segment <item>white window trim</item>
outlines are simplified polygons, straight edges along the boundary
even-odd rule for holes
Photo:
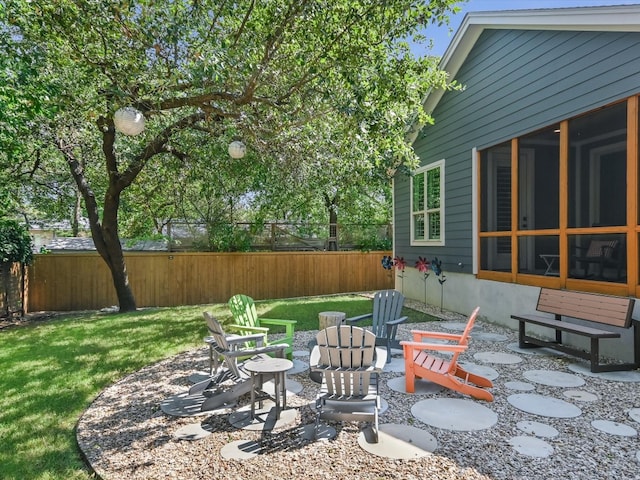
[[[440,238],[431,240],[430,239],[420,240],[415,239],[414,230],[413,189],[413,180],[410,181],[410,246],[445,246],[445,193],[444,189],[445,181],[445,158],[427,165],[422,166],[413,172],[413,175],[420,174],[436,168],[440,168]],[[425,224],[425,231],[428,231],[428,224]],[[425,204],[426,206],[426,197]]]

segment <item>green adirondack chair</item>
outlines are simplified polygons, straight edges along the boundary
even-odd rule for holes
[[[267,337],[265,345],[285,343],[289,346],[285,351],[287,358],[292,359],[294,333],[296,321],[292,320],[265,318],[258,317],[254,301],[251,297],[242,294],[238,294],[231,297],[228,303],[231,312],[233,316],[233,323],[227,327],[244,335],[254,333],[263,333],[266,335],[269,331],[269,326],[283,326],[285,329],[285,337],[270,342]]]

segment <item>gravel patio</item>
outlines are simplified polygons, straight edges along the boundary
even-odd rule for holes
[[[640,443],[637,432],[640,427],[640,371],[595,375],[583,370],[577,359],[547,351],[526,352],[517,350],[517,333],[492,324],[481,317],[473,332],[470,348],[460,359],[495,373],[493,403],[477,402],[452,391],[410,395],[389,387],[401,383],[402,371],[385,371],[381,383],[381,394],[389,407],[380,418],[380,424],[404,425],[406,429],[419,429],[434,437],[437,444],[433,452],[416,459],[401,460],[370,454],[357,445],[361,425],[353,423],[332,424],[338,431],[337,437],[329,441],[308,441],[301,436],[302,426],[313,423],[316,416],[311,404],[320,386],[309,379],[308,370],[288,376],[303,387],[300,392],[287,394],[287,407],[297,411],[294,424],[264,433],[233,428],[228,421],[230,410],[194,417],[174,417],[164,414],[160,407],[161,401],[188,390],[191,374],[208,368],[207,346],[165,360],[130,375],[103,391],[83,415],[76,426],[78,443],[87,462],[99,477],[106,479],[298,479],[428,479],[437,480],[472,479],[593,479],[597,478],[640,479]],[[430,399],[462,399],[482,405],[496,415],[497,421],[486,428],[468,431],[443,428],[424,423],[411,412],[416,403]],[[570,418],[558,418],[524,411],[513,404],[515,397],[524,394],[538,395],[569,405],[581,413]],[[442,321],[427,326],[432,330],[446,330],[466,321],[466,317],[407,300],[407,306],[439,316]],[[240,440],[253,441],[260,445],[259,454],[245,461],[225,459],[221,452],[226,445]],[[210,435],[195,441],[177,439],[179,428],[199,423]],[[317,332],[295,332],[296,363],[309,361],[304,355],[308,342]],[[576,381],[576,386],[555,385],[544,380],[545,372],[558,373]],[[401,327],[398,337],[409,339],[411,328],[426,328],[426,324],[408,324]],[[513,363],[498,360],[517,357]],[[543,448],[529,448],[529,441]]]

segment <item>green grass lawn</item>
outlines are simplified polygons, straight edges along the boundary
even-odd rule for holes
[[[62,316],[53,320],[5,329],[0,332],[0,457],[0,478],[4,480],[33,479],[87,479],[91,477],[81,459],[75,439],[75,424],[83,412],[104,388],[126,375],[154,362],[186,350],[205,347],[202,339],[207,331],[201,311],[206,310],[224,320],[231,316],[225,304],[214,305],[148,309],[126,314],[85,313]],[[343,311],[350,317],[371,311],[371,300],[360,296],[346,295],[257,302],[260,316],[298,320],[296,331],[317,329],[319,311]],[[435,320],[428,315],[405,309],[411,323]]]

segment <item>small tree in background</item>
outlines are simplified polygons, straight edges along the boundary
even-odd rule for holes
[[[2,309],[2,316],[9,316],[15,312],[24,313],[24,267],[32,262],[33,256],[31,239],[27,229],[14,220],[0,219],[0,275],[2,286],[0,292],[0,305]],[[19,276],[15,274],[15,264],[19,264]]]
[[[13,263],[17,262],[26,265],[31,264],[33,257],[33,247],[31,238],[26,228],[21,225],[16,221],[7,219],[0,219],[0,263]]]

